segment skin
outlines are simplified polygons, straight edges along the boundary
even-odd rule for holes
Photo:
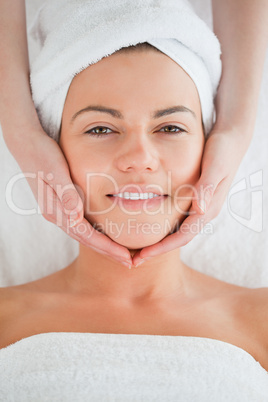
[[[112,204],[107,195],[114,190],[106,176],[113,177],[119,187],[128,183],[158,184],[166,193],[168,173],[172,178],[168,199],[164,201],[162,210],[153,215],[145,212],[134,216],[136,224],[145,223],[152,225],[157,221],[163,231],[159,233],[146,233],[142,238],[134,231],[129,235],[125,229],[116,238],[110,227],[106,227],[106,235],[129,249],[132,255],[141,247],[157,243],[171,231],[165,226],[166,219],[172,228],[184,220],[192,199],[176,198],[176,190],[183,185],[193,185],[200,175],[200,166],[204,144],[199,98],[194,84],[187,74],[172,60],[165,55],[152,51],[125,54],[118,53],[104,59],[83,71],[73,79],[67,96],[63,113],[60,145],[68,162],[72,178],[84,200],[85,216],[92,224],[102,223],[106,213],[96,214]],[[82,332],[175,335],[213,338],[238,346],[252,355],[264,368],[268,369],[268,353],[266,315],[268,303],[267,289],[248,289],[226,283],[193,270],[181,261],[179,247],[151,259],[138,268],[129,270],[109,256],[80,244],[80,252],[78,258],[66,268],[39,280],[22,285],[0,289],[0,300],[0,324],[3,329],[0,334],[0,348],[35,334],[50,332]],[[71,125],[72,115],[91,103],[120,109],[125,117],[122,121],[101,112],[84,113]],[[155,121],[149,117],[153,110],[166,108],[173,105],[183,105],[195,112],[196,119],[189,113],[178,113],[164,116]],[[107,217],[115,224],[127,225],[129,219],[134,219],[127,211],[122,211],[118,205],[107,212]],[[86,131],[97,126],[104,126],[111,129],[107,138],[91,138]],[[188,131],[172,137],[169,131],[160,130],[164,127],[175,125]],[[102,173],[92,181],[91,191],[87,192],[86,177],[87,172]],[[184,191],[183,196],[194,196],[189,187]],[[88,210],[87,201],[92,201],[93,208]]]
[[[196,88],[190,77],[171,59],[162,53],[151,51],[143,52],[139,51],[131,54],[116,53],[85,69],[73,79],[65,103],[62,119],[61,135],[59,144],[68,162],[73,182],[77,185],[84,197],[85,216],[91,224],[102,225],[107,236],[130,250],[132,255],[140,248],[156,243],[169,234],[176,224],[184,219],[191,204],[192,186],[197,180],[200,174],[200,166],[204,144],[200,103]],[[145,298],[160,294],[165,298],[176,289],[182,288],[185,267],[179,259],[179,248],[149,261],[131,277],[123,266],[111,260],[106,256],[80,245],[80,254],[69,272],[72,284],[78,292],[82,289],[96,289],[115,298],[120,297],[130,301],[140,297]],[[168,190],[168,173],[172,177],[169,196],[162,205],[150,209],[150,214],[142,210],[133,215],[130,210],[124,210],[118,205],[113,207],[113,201],[106,195],[117,190],[110,180],[111,176],[118,187],[131,183],[142,183],[159,188],[166,194]],[[121,120],[104,113],[96,111],[82,114],[71,123],[72,116],[78,111],[91,104],[111,107],[120,110],[125,118]],[[153,120],[150,116],[153,111],[175,105],[182,105],[195,112],[196,118],[187,112],[178,112]],[[97,138],[90,136],[85,132],[97,126],[108,126],[108,135]],[[88,172],[105,174],[90,180],[90,193],[87,189],[87,181],[86,176]],[[186,131],[173,135],[174,127],[163,128],[169,125],[175,125]],[[114,223],[114,230],[107,226],[107,221]],[[94,214],[108,209],[108,213]],[[153,230],[153,224],[157,224],[157,230]],[[88,201],[90,201],[90,211],[88,211]],[[186,183],[189,188],[182,188]]]

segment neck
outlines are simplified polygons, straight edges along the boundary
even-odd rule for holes
[[[127,303],[135,304],[144,302],[176,299],[179,295],[184,295],[186,291],[186,276],[190,269],[180,261],[180,250],[176,249],[169,252],[153,258],[136,268],[129,269],[111,258],[105,255],[100,254],[91,249],[80,244],[80,250],[79,255],[75,261],[67,268],[67,280],[73,292],[80,294],[98,297],[108,297],[116,301]]]

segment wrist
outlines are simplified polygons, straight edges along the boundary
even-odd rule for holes
[[[33,118],[28,117],[27,122],[25,119],[21,119],[20,116],[14,116],[14,121],[1,123],[2,131],[4,140],[7,146],[12,154],[19,148],[26,143],[32,141],[30,140],[35,139],[40,135],[48,135],[44,131],[37,116]]]
[[[19,137],[19,134],[22,130],[25,134],[28,129],[42,130],[42,128],[32,97],[29,81],[29,75],[23,71],[19,72],[16,70],[11,74],[6,72],[1,76],[0,85],[1,93],[2,95],[0,101],[0,121],[4,136]]]
[[[254,132],[257,114],[258,103],[257,96],[255,101],[247,94],[240,94],[239,91],[235,91],[227,90],[227,86],[223,86],[219,88],[217,96],[215,100],[216,119],[213,130],[228,132],[229,131],[247,138],[251,139]]]
[[[233,135],[240,136],[244,138],[251,139],[254,133],[255,128],[256,116],[248,116],[235,115],[231,117],[228,114],[224,115],[219,115],[218,116],[216,112],[216,119],[215,123],[213,127],[213,131],[218,132],[229,132]]]
[[[219,121],[215,122],[215,123],[208,137],[216,135],[222,138],[224,137],[224,141],[228,141],[238,152],[244,154],[247,150],[251,142],[254,132],[254,127],[249,127],[249,125],[244,122],[240,122],[228,120],[224,122]]]
[[[0,121],[4,138],[7,140],[12,140],[10,139],[19,140],[23,135],[23,137],[32,135],[32,133],[40,132],[40,134],[43,130],[40,122],[33,102],[31,98],[25,99],[25,100],[23,105],[18,102],[14,102],[12,106],[10,104],[5,106],[5,111],[2,112]]]

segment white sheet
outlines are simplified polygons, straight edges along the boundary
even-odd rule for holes
[[[268,144],[268,52],[267,54],[260,96],[255,134],[249,149],[233,181],[233,186],[229,192],[230,200],[226,201],[222,210],[218,217],[208,225],[206,230],[207,234],[200,234],[189,244],[182,249],[182,257],[185,262],[195,269],[222,280],[238,285],[250,287],[259,287],[268,286],[268,244],[267,227],[268,219],[266,206],[268,202],[267,156]],[[78,255],[78,243],[66,235],[63,231],[47,221],[38,213],[26,216],[14,211],[14,207],[8,201],[5,196],[5,191],[11,189],[12,178],[22,172],[6,147],[0,132],[0,238],[0,286],[7,286],[19,284],[40,278],[65,267]],[[37,204],[26,179],[21,178],[12,188],[12,197],[14,205],[24,210],[37,209]],[[191,0],[200,16],[211,26],[211,10],[209,1]],[[26,0],[28,26],[43,0]],[[30,61],[34,59],[37,49],[35,44],[29,37]]]

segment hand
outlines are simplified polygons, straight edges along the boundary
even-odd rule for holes
[[[128,249],[111,240],[110,238],[94,229],[84,217],[83,203],[79,193],[79,189],[76,188],[71,179],[67,162],[58,144],[41,129],[35,129],[31,128],[26,134],[21,135],[21,139],[6,141],[8,147],[11,152],[20,166],[27,180],[36,199],[43,217],[47,220],[57,225],[70,236],[84,245],[90,247],[99,252],[107,255],[122,263],[131,264],[132,260]],[[78,226],[82,225],[83,230],[77,230]],[[72,222],[72,228],[68,223]]]
[[[241,130],[236,129],[225,131],[214,128],[207,139],[204,150],[201,169],[201,175],[198,181],[194,186],[196,195],[193,199],[189,216],[183,221],[178,232],[168,235],[161,241],[151,246],[146,247],[138,251],[133,258],[133,264],[136,266],[146,260],[158,255],[168,252],[176,248],[186,245],[197,233],[196,228],[202,229],[207,223],[218,215],[221,209],[231,184],[241,161],[248,147],[251,137],[245,130]]]

